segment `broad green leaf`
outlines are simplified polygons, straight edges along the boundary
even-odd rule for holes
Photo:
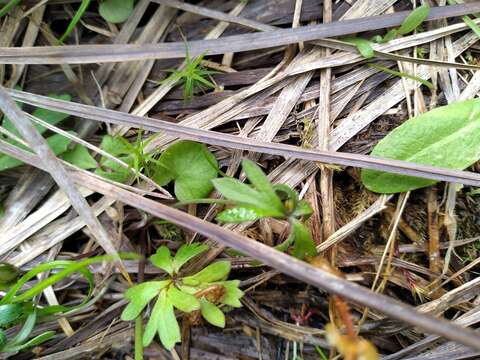
[[[107,21],[113,23],[121,23],[127,20],[133,10],[134,0],[103,0],[99,6],[99,15]]]
[[[183,265],[196,256],[208,250],[208,246],[203,244],[197,243],[187,244],[182,245],[176,253],[173,262],[173,266],[174,272],[178,272]]]
[[[315,245],[307,228],[297,219],[291,218],[289,220],[292,227],[292,231],[294,236],[294,246],[293,250],[292,255],[300,259],[306,256],[316,256],[316,250]]]
[[[223,280],[227,277],[231,269],[231,265],[229,261],[219,261],[211,264],[199,272],[191,276],[185,277],[182,280],[185,285],[196,286],[203,283],[208,283]]]
[[[187,201],[207,197],[213,189],[211,180],[217,177],[218,171],[218,163],[214,156],[205,145],[191,141],[178,141],[166,149],[159,158],[157,167],[152,178],[162,187],[174,179],[175,183],[175,195],[181,201]]]
[[[259,191],[267,197],[269,201],[269,205],[277,209],[278,211],[283,212],[283,205],[281,201],[277,195],[274,189],[267,176],[263,172],[260,167],[250,160],[247,159],[242,161],[242,168],[251,184]]]
[[[201,312],[202,316],[206,321],[215,326],[223,328],[225,327],[225,317],[222,311],[215,305],[208,301],[204,298],[200,299],[201,308]]]
[[[421,25],[423,21],[427,18],[430,11],[429,5],[422,5],[417,8],[410,13],[405,19],[397,30],[400,35],[405,35],[415,30],[419,26]]]
[[[341,39],[356,46],[358,51],[364,58],[368,59],[374,57],[374,51],[371,43],[367,40],[362,38],[354,37],[349,37]]]
[[[212,179],[213,186],[227,199],[237,203],[240,207],[245,207],[245,205],[258,211],[263,213],[263,216],[280,217],[284,217],[284,211],[280,210],[270,203],[268,197],[250,186],[232,178]]]
[[[94,158],[91,156],[86,147],[82,146],[84,145],[77,144],[73,149],[68,151],[63,154],[63,159],[71,164],[76,166],[82,169],[92,169],[97,167],[98,165]]]
[[[150,258],[151,263],[155,266],[165,271],[172,276],[173,272],[173,260],[171,256],[170,251],[166,246],[161,246],[161,247],[157,249],[156,254],[152,255]]]
[[[122,138],[118,137],[113,137],[110,135],[107,135],[103,136],[102,141],[100,147],[105,151],[116,157],[120,155],[122,155],[129,154],[131,149],[130,148],[126,142],[122,141]]]
[[[198,299],[194,296],[190,294],[181,291],[174,286],[170,286],[167,293],[169,299],[173,306],[178,309],[184,312],[190,312],[200,309],[200,303]]]
[[[392,131],[374,147],[371,155],[376,157],[409,161],[415,163],[460,170],[466,168],[480,159],[480,99],[478,98],[440,107],[410,119]],[[362,183],[370,190],[378,193],[391,193],[404,192],[435,184],[436,180],[423,179],[409,176],[393,174],[374,170],[363,169],[361,174]]]
[[[244,293],[239,289],[240,281],[238,280],[231,280],[229,281],[225,281],[220,284],[225,288],[225,293],[222,299],[221,298],[221,303],[227,305],[234,307],[242,307],[240,300]]]
[[[168,285],[172,281],[168,280],[163,281],[152,281],[143,283],[132,287],[128,289],[125,293],[125,298],[130,301],[126,308],[123,311],[121,315],[121,319],[125,321],[129,321],[135,319],[142,311],[145,307],[154,297],[158,295],[161,289]]]
[[[10,324],[16,320],[21,317],[24,311],[24,305],[22,304],[7,304],[3,305],[0,305],[0,326],[4,327],[5,326],[9,324]]]

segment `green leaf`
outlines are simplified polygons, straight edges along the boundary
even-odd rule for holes
[[[249,221],[255,221],[262,218],[270,216],[270,213],[261,212],[263,210],[252,207],[234,207],[221,212],[216,216],[216,220],[221,222],[228,223],[239,223]]]
[[[12,323],[13,322],[22,316],[24,312],[24,305],[22,304],[7,304],[3,305],[0,305],[0,326],[5,326]]]
[[[7,346],[3,349],[2,350],[6,352],[17,352],[28,348],[37,346],[47,341],[55,336],[55,331],[47,331],[33,338],[22,344],[21,344],[14,346],[7,344]]]
[[[199,272],[191,276],[185,277],[181,280],[185,285],[196,286],[203,283],[208,283],[222,280],[226,279],[231,269],[231,265],[229,261],[219,261],[211,264]]]
[[[255,188],[267,197],[269,201],[269,205],[275,208],[280,212],[284,211],[283,205],[280,199],[277,195],[274,189],[267,176],[263,172],[258,165],[257,165],[252,161],[247,159],[242,161],[242,168],[250,182]]]
[[[215,305],[208,301],[204,298],[200,299],[201,309],[201,313],[204,319],[211,324],[218,327],[225,328],[225,317],[222,311]]]
[[[129,167],[133,166],[132,147],[126,140],[120,137],[113,137],[109,135],[103,136],[100,148],[115,157],[116,157],[126,163]],[[100,160],[100,164],[102,168],[98,168],[95,173],[105,178],[122,183],[126,182],[131,178],[132,174],[129,168],[127,168],[108,158],[102,156]]]
[[[99,15],[107,21],[113,23],[121,23],[127,20],[133,10],[134,0],[105,0],[100,3],[99,8]]]
[[[383,37],[382,42],[383,43],[388,42],[394,39],[398,36],[398,30],[396,29],[392,29],[387,32],[387,34]]]
[[[0,352],[2,352],[5,345],[6,345],[7,341],[7,337],[5,333],[1,328],[0,331]]]
[[[132,287],[128,289],[125,293],[125,298],[131,301],[123,311],[120,318],[124,321],[129,321],[135,319],[142,311],[153,298],[158,295],[161,290],[171,282],[169,279],[164,281],[152,281],[143,283]]]
[[[399,29],[397,30],[400,35],[405,35],[415,30],[419,26],[423,23],[423,22],[428,16],[430,9],[427,5],[422,5],[417,8],[410,13],[405,19],[402,23]]]
[[[221,303],[227,305],[234,307],[241,307],[242,305],[240,301],[241,297],[245,294],[239,289],[240,281],[238,280],[232,280],[226,281],[219,283],[225,288],[225,293],[222,299],[221,298]]]
[[[237,203],[239,206],[253,208],[258,212],[263,214],[263,216],[280,217],[284,217],[284,212],[280,210],[274,205],[270,204],[268,197],[250,186],[232,178],[221,178],[212,180],[215,189],[221,193],[227,199]]]
[[[203,144],[185,140],[176,142],[165,150],[158,159],[158,164],[152,179],[161,186],[165,186],[169,181],[175,180],[175,195],[181,201],[187,201],[207,197],[213,189],[211,180],[217,177],[218,171],[218,163],[213,154],[209,152],[208,148]]]
[[[167,272],[168,274],[173,275],[173,260],[171,256],[170,251],[166,246],[161,246],[161,247],[157,249],[156,254],[152,255],[150,258],[151,263],[155,266]]]
[[[480,99],[473,99],[437,108],[408,120],[391,132],[375,146],[371,154],[376,157],[409,161],[415,163],[460,170],[472,165],[480,158]],[[361,173],[362,182],[369,190],[379,193],[391,193],[404,192],[431,185],[438,182],[434,180],[424,179],[403,175],[399,175],[373,170],[364,169]]]
[[[470,28],[479,38],[480,36],[480,28],[469,16],[466,16],[462,17],[462,19]]]
[[[143,341],[143,346],[148,346],[153,339],[154,335],[158,332],[159,337],[164,347],[169,350],[173,349],[176,343],[181,341],[180,329],[177,321],[175,317],[173,305],[167,296],[167,291],[163,290],[158,298],[144,332]]]
[[[301,259],[307,256],[316,256],[316,250],[315,245],[307,228],[298,220],[292,217],[289,221],[292,227],[292,231],[294,236],[294,246],[292,254],[294,256]]]
[[[61,44],[70,34],[74,29],[77,24],[89,6],[90,0],[82,0],[81,4],[68,25],[66,30],[63,35],[62,35],[58,41]]]
[[[194,296],[188,293],[181,291],[174,286],[171,286],[168,290],[167,294],[170,301],[174,307],[184,312],[191,312],[200,309],[200,303],[198,299]]]
[[[408,74],[404,72],[402,72],[396,71],[386,67],[378,65],[378,64],[369,63],[368,66],[379,70],[394,76],[409,78],[409,79],[417,81],[431,89],[435,88],[434,87],[432,83],[419,77]]]
[[[196,256],[208,250],[208,246],[204,244],[196,243],[191,244],[185,244],[180,247],[175,256],[173,260],[173,268],[174,272],[178,272],[183,265]]]
[[[63,154],[63,159],[71,164],[76,166],[82,169],[92,169],[97,167],[98,165],[94,158],[91,156],[86,147],[82,146],[84,145],[77,144],[73,149],[68,151]]]
[[[364,58],[368,59],[374,57],[374,51],[371,43],[367,40],[362,38],[354,37],[347,37],[342,39],[344,41],[352,44],[356,46],[359,52]]]
[[[313,211],[310,205],[307,201],[303,200],[299,200],[296,207],[292,213],[292,216],[298,218],[303,217],[308,218],[313,212]]]

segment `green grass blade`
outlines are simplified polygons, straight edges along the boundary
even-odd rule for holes
[[[19,0],[10,0],[10,2],[8,3],[0,9],[0,17],[2,17],[5,15],[12,9],[21,1]]]
[[[426,86],[430,89],[433,89],[433,84],[430,82],[419,77],[414,76],[406,73],[396,71],[376,64],[370,63],[369,62],[368,66],[379,70],[392,75],[400,77],[404,77],[413,80],[417,81]]]
[[[87,9],[90,3],[90,0],[82,0],[82,1],[77,11],[72,19],[69,24],[65,32],[60,38],[58,41],[60,45],[68,36],[69,36]]]

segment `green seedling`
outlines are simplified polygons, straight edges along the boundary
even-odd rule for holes
[[[396,71],[373,63],[369,63],[368,66],[394,76],[406,78],[417,81],[426,86],[430,89],[433,89],[434,87],[432,83],[419,77],[407,74],[407,73]]]
[[[115,260],[112,256],[99,256],[80,261],[58,260],[38,265],[28,272],[24,273],[15,267],[7,263],[0,263],[0,288],[7,291],[0,301],[0,353],[8,353],[17,352],[41,344],[54,336],[54,332],[48,331],[31,338],[30,337],[38,318],[43,318],[56,314],[62,314],[83,308],[90,300],[95,286],[92,272],[88,271],[88,266],[92,264]],[[80,304],[73,306],[56,305],[52,306],[39,306],[34,299],[47,288],[70,276],[76,272],[84,277],[89,287],[88,294]],[[51,275],[23,290],[26,283],[35,279],[39,274],[56,270],[56,274]],[[18,324],[24,325],[14,336],[7,337],[6,330]],[[138,259],[139,256],[132,254],[122,254],[120,258],[129,259]]]
[[[356,37],[348,37],[343,39],[343,40],[356,46],[360,54],[367,59],[374,57],[374,50],[371,42],[378,43],[386,43],[400,36],[406,35],[412,32],[422,24],[428,16],[430,9],[427,5],[422,5],[411,12],[404,20],[399,28],[389,30],[385,36],[377,35],[369,40]]]
[[[453,169],[462,170],[473,164],[480,159],[480,98],[455,103],[435,109],[408,120],[391,132],[374,147],[371,154],[372,156],[390,159],[403,160],[415,163]],[[382,172],[375,170],[363,169],[361,173],[362,182],[369,190],[379,193],[392,193],[403,192],[429,186],[438,181]]]
[[[0,9],[0,17],[2,17],[5,15],[17,5],[22,0],[10,0],[8,3],[1,8]]]
[[[90,3],[90,0],[82,0],[82,1],[78,9],[74,15],[67,28],[63,35],[58,40],[59,44],[62,44],[67,37],[72,33],[75,27],[87,9]]]
[[[188,45],[186,45],[185,65],[180,70],[173,69],[165,70],[173,73],[163,82],[173,82],[177,84],[183,85],[184,91],[183,93],[185,102],[191,100],[197,90],[208,89],[214,89],[217,87],[212,82],[208,80],[208,77],[216,72],[204,68],[201,63],[205,55],[205,52],[192,60],[190,56]]]
[[[244,294],[239,288],[239,280],[227,280],[230,270],[230,263],[226,261],[219,261],[211,264],[195,274],[187,276],[183,276],[180,271],[185,264],[208,249],[206,245],[195,243],[190,245],[182,245],[173,258],[167,246],[160,247],[155,254],[150,257],[150,262],[167,274],[167,279],[144,282],[127,290],[125,296],[129,303],[122,313],[121,318],[125,321],[130,321],[135,319],[142,313],[149,303],[156,299],[143,334],[142,344],[147,347],[153,340],[156,334],[165,348],[171,349],[181,341],[180,329],[175,314],[175,309],[182,313],[191,314],[200,314],[209,323],[218,327],[225,327],[225,316],[219,306],[241,307],[240,299]]]
[[[292,255],[299,258],[316,255],[315,245],[308,230],[300,219],[310,216],[312,212],[310,205],[305,200],[299,200],[298,194],[285,184],[272,185],[261,169],[253,162],[249,160],[243,160],[242,167],[251,185],[246,184],[231,178],[221,178],[212,180],[215,189],[234,205],[218,214],[217,221],[228,223],[237,223],[249,221],[255,221],[262,218],[270,217],[287,220],[291,228],[290,236],[284,242],[276,247],[279,251],[285,251],[293,244]]]

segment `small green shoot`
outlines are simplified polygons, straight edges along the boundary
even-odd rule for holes
[[[150,262],[168,274],[167,279],[144,282],[127,290],[125,296],[129,303],[122,313],[121,319],[125,321],[131,321],[137,318],[149,303],[156,299],[148,321],[143,334],[143,346],[148,346],[157,334],[164,347],[170,350],[181,341],[180,328],[176,319],[174,309],[184,313],[199,313],[206,321],[215,326],[220,327],[225,327],[225,317],[219,305],[226,305],[232,307],[241,307],[240,299],[244,293],[238,288],[240,282],[236,280],[227,280],[230,270],[230,263],[226,261],[219,261],[211,264],[195,274],[188,276],[181,276],[180,271],[185,264],[195,257],[203,253],[209,248],[205,245],[195,243],[188,245],[182,245],[173,258],[167,246],[160,247],[155,254],[150,257]]]
[[[209,75],[216,73],[216,72],[204,68],[201,63],[205,55],[205,52],[192,60],[190,56],[188,45],[186,45],[186,50],[185,63],[182,69],[178,70],[166,70],[173,73],[163,82],[175,81],[175,83],[183,85],[184,89],[184,100],[188,101],[192,99],[197,89],[201,90],[204,89],[215,89],[217,86],[207,79]]]
[[[58,41],[59,44],[62,44],[67,37],[72,33],[75,27],[87,9],[90,3],[90,0],[82,0],[82,1],[78,9],[74,15],[67,28],[63,35],[62,35]]]
[[[92,264],[115,260],[112,256],[99,256],[79,261],[59,260],[38,265],[26,273],[24,273],[9,263],[0,263],[0,288],[7,292],[0,300],[0,353],[9,353],[18,351],[41,344],[54,336],[54,332],[48,331],[30,339],[30,335],[34,329],[37,319],[56,314],[61,314],[82,308],[89,302],[93,293],[94,285],[93,274],[88,270],[88,266]],[[78,273],[84,277],[88,285],[88,293],[86,297],[80,304],[73,306],[54,305],[50,306],[40,306],[33,300],[47,288],[63,280],[74,273]],[[59,271],[39,281],[28,288],[22,290],[26,283],[35,279],[39,274],[53,270]],[[12,337],[7,337],[5,331],[22,322],[24,326]],[[139,256],[132,254],[121,254],[121,258],[128,259],[138,259]]]
[[[254,221],[262,218],[269,217],[288,220],[292,231],[285,242],[277,246],[278,250],[285,251],[293,244],[292,254],[300,259],[306,256],[316,256],[315,246],[309,231],[299,219],[310,216],[313,211],[307,202],[298,198],[298,194],[285,184],[272,185],[261,169],[253,162],[245,159],[242,163],[242,168],[251,184],[247,185],[235,179],[229,178],[221,178],[212,180],[215,189],[235,205],[217,214],[217,220],[226,223],[238,223],[248,221]]]
[[[7,14],[10,10],[14,8],[21,0],[10,0],[9,2],[0,9],[0,18]]]
[[[153,165],[154,169],[152,178],[158,185],[162,186],[167,185],[170,181],[175,181],[175,195],[181,201],[189,201],[206,197],[214,189],[211,180],[217,177],[219,169],[217,160],[204,144],[184,140],[175,143],[167,148]]]
[[[402,77],[417,81],[426,86],[430,89],[433,89],[434,87],[432,83],[419,77],[411,75],[406,73],[393,70],[373,63],[369,63],[368,66],[376,69],[381,71],[395,76]]]
[[[356,37],[348,37],[341,39],[356,46],[358,51],[364,58],[369,59],[374,56],[374,50],[371,42],[380,43],[386,43],[398,37],[410,33],[419,27],[429,15],[430,9],[427,5],[422,5],[412,11],[404,20],[399,28],[389,30],[385,36],[377,35],[372,38],[371,41]]]

